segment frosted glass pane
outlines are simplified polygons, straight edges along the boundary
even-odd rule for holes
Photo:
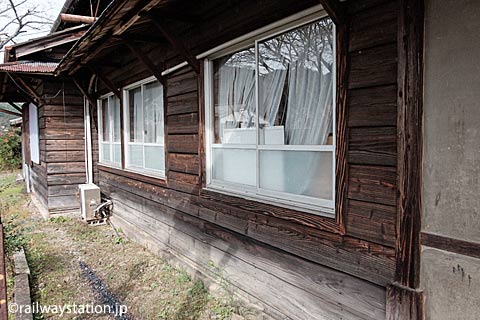
[[[128,146],[129,157],[129,161],[128,165],[140,167],[143,167],[143,146],[131,145]]]
[[[102,143],[102,156],[101,161],[104,162],[109,162],[111,161],[110,154],[110,147],[109,143]]]
[[[256,185],[256,150],[240,149],[213,149],[213,179],[229,182],[237,183],[254,186]]]
[[[332,184],[333,172],[333,158],[331,152],[290,151],[260,151],[260,187],[265,189],[330,200],[333,200],[333,188]]]
[[[113,147],[113,162],[119,164],[121,163],[121,145],[119,144],[114,144]]]
[[[165,169],[165,163],[164,148],[160,146],[145,146],[145,168],[147,169],[159,171],[164,171]]]

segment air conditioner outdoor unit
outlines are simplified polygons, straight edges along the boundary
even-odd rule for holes
[[[88,222],[95,220],[98,220],[94,213],[95,209],[101,204],[101,200],[100,189],[97,185],[93,184],[79,184],[80,198],[80,205],[81,209],[82,219]]]

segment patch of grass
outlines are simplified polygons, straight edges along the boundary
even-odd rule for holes
[[[62,216],[53,216],[55,217],[50,217],[50,222],[55,223],[62,224],[66,222],[71,220],[71,218]]]

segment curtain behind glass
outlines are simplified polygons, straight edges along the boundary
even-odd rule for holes
[[[143,131],[142,133],[143,125],[142,98],[141,94],[141,87],[129,90],[129,101],[130,133],[129,142],[143,142]]]
[[[255,54],[252,47],[251,48],[214,61],[214,67],[216,71],[214,77],[215,90],[214,94],[215,100],[215,138],[216,143],[233,143],[224,138],[224,129],[251,128],[255,126],[255,114],[256,110],[255,101]],[[238,138],[235,143],[242,143],[242,137]],[[251,143],[245,135],[245,143]]]

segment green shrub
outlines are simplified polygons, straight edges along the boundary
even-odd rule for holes
[[[0,132],[0,170],[12,170],[21,168],[22,159],[21,148],[21,130],[18,128],[12,128],[5,132]]]

